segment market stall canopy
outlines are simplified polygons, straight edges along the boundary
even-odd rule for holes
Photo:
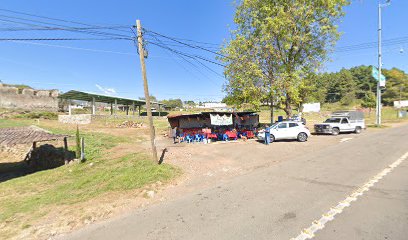
[[[62,140],[67,137],[70,137],[67,135],[57,134],[53,134],[35,126],[28,127],[24,127],[4,128],[0,129],[0,145],[7,145],[26,144],[30,144],[34,142],[39,142],[55,140]]]
[[[72,100],[78,100],[91,102],[95,99],[95,102],[109,103],[115,103],[115,100],[118,104],[127,105],[132,105],[134,104],[138,106],[145,105],[146,101],[138,99],[134,99],[119,97],[112,96],[99,94],[87,92],[72,90],[69,91],[63,94],[59,95],[59,98],[63,99]],[[163,106],[165,105],[157,102],[151,102],[151,104],[158,104],[159,106]]]
[[[238,127],[243,126],[251,126],[256,127],[259,123],[259,115],[255,112],[200,112],[202,113],[190,114],[181,114],[168,116],[168,120],[172,128],[176,127],[183,128],[197,128],[213,126],[226,126],[237,125]]]

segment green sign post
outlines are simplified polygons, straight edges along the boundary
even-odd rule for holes
[[[372,75],[378,82],[379,80],[380,85],[379,83],[380,87],[385,87],[386,79],[386,77],[385,76],[381,74],[380,81],[378,77],[379,77],[379,72],[377,68],[373,66],[372,67]]]

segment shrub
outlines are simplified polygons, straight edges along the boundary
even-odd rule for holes
[[[55,120],[58,118],[58,114],[54,112],[31,112],[27,113],[23,113],[15,116],[16,118],[31,119],[46,119]]]

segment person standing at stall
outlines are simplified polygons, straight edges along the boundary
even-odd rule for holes
[[[177,127],[174,127],[172,130],[173,143],[176,144],[176,139],[178,136],[178,131]]]
[[[267,124],[265,127],[265,136],[264,140],[266,145],[269,145],[270,141],[270,128]]]

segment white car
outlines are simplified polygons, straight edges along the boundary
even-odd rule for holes
[[[282,121],[284,122],[279,122],[272,125],[270,128],[271,143],[275,141],[275,140],[290,139],[296,139],[300,142],[305,142],[309,138],[311,134],[308,128],[301,123],[302,122],[288,121]],[[258,133],[258,139],[264,141],[265,137],[265,130],[260,130]]]

